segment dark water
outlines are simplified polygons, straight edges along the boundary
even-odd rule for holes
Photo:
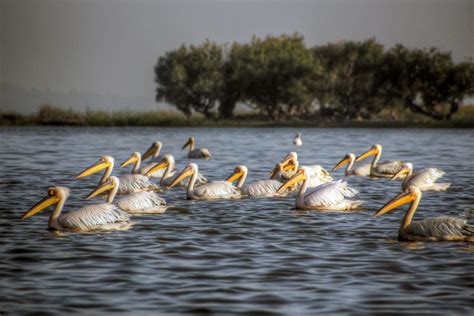
[[[215,158],[209,161],[198,161],[200,170],[211,179],[218,180],[228,176],[237,164],[248,165],[250,181],[264,178],[277,161],[293,149],[291,143],[296,129],[248,129],[72,128],[2,128],[0,134],[0,314],[38,312],[62,315],[66,313],[137,313],[172,314],[189,313],[308,314],[325,313],[352,314],[385,313],[472,314],[474,310],[474,246],[466,243],[401,243],[396,240],[399,225],[404,212],[400,210],[378,218],[372,216],[375,210],[399,191],[399,182],[353,178],[346,179],[361,192],[360,198],[367,201],[364,211],[348,214],[294,210],[294,197],[279,199],[249,199],[234,201],[193,202],[185,200],[185,191],[177,189],[163,194],[168,203],[177,206],[160,215],[136,217],[136,226],[124,232],[55,235],[46,230],[49,210],[20,223],[20,215],[45,195],[48,186],[63,185],[72,189],[65,210],[84,205],[83,196],[92,189],[99,175],[80,181],[72,179],[74,175],[104,154],[113,155],[118,162],[124,161],[133,150],[143,151],[157,138],[164,143],[164,153],[174,153],[180,169],[187,161],[181,147],[189,135],[196,135],[198,143],[209,147]],[[474,130],[360,129],[302,129],[304,145],[297,150],[304,165],[318,163],[330,169],[348,151],[360,153],[376,142],[384,145],[383,159],[408,159],[418,168],[435,166],[447,171],[444,180],[453,182],[452,188],[446,193],[426,193],[415,218],[443,215],[472,216],[473,202]],[[338,171],[335,176],[339,178],[344,174]]]

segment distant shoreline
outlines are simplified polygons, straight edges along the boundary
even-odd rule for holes
[[[474,106],[464,107],[448,121],[438,121],[415,115],[406,116],[400,115],[400,119],[393,120],[383,115],[371,120],[340,120],[328,118],[319,118],[315,117],[307,120],[299,120],[277,121],[266,120],[263,115],[252,113],[239,113],[232,120],[214,119],[207,119],[200,115],[194,115],[187,117],[181,113],[165,111],[141,112],[109,112],[95,111],[79,112],[52,106],[45,106],[36,114],[29,115],[7,112],[0,112],[0,126],[68,126],[101,127],[149,126],[164,127],[293,127],[359,128],[474,128]]]

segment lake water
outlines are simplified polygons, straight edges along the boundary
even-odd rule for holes
[[[119,164],[133,151],[144,151],[156,139],[164,143],[163,153],[174,153],[179,170],[189,161],[181,147],[190,135],[196,136],[198,144],[209,148],[215,158],[208,161],[196,160],[202,172],[211,180],[223,180],[239,163],[249,167],[249,181],[265,178],[276,162],[289,152],[296,149],[303,164],[321,164],[330,170],[347,152],[361,153],[375,143],[384,144],[382,159],[400,159],[413,162],[416,168],[438,167],[447,172],[442,180],[454,183],[446,193],[425,193],[415,219],[441,215],[473,217],[474,165],[474,130],[396,129],[278,129],[100,128],[67,128],[33,127],[28,128],[0,128],[0,313],[85,314],[104,314],[116,312],[146,314],[222,314],[236,313],[259,314],[380,314],[385,313],[474,314],[474,245],[460,242],[402,243],[396,240],[405,207],[376,219],[372,214],[399,191],[400,182],[351,177],[346,180],[360,191],[359,198],[366,201],[363,211],[352,213],[330,213],[294,210],[294,197],[275,199],[248,199],[233,201],[186,201],[183,189],[171,190],[161,195],[175,207],[160,215],[135,217],[136,224],[131,230],[122,232],[55,235],[47,230],[48,210],[20,223],[20,215],[44,196],[49,185],[68,186],[72,191],[64,211],[100,200],[86,202],[82,199],[97,183],[99,174],[77,181],[73,176],[105,154],[114,156]],[[304,145],[297,149],[292,146],[292,139],[297,130],[302,132]],[[341,169],[333,174],[337,178],[344,177]],[[117,173],[131,172],[127,168]]]

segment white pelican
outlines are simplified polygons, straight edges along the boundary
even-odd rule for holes
[[[450,187],[451,183],[436,183],[436,181],[446,173],[436,168],[427,168],[413,173],[413,165],[410,163],[406,163],[402,169],[398,173],[393,176],[391,180],[394,180],[404,174],[406,174],[406,176],[402,183],[402,189],[405,190],[409,187],[413,185],[417,187],[422,191],[444,191]]]
[[[375,156],[371,164],[370,173],[370,177],[392,177],[401,170],[405,162],[399,161],[386,161],[379,164],[378,163],[382,153],[382,146],[379,144],[374,144],[369,150],[357,157],[356,162],[360,161],[372,155],[376,155]]]
[[[347,183],[341,180],[325,183],[317,186],[306,193],[311,175],[311,170],[307,167],[302,167],[293,177],[279,188],[277,193],[281,193],[290,186],[299,181],[303,181],[296,198],[296,208],[301,209],[326,210],[333,211],[345,211],[354,210],[363,203],[363,201],[357,200],[358,201],[345,199],[347,197],[352,197],[359,193],[358,191],[348,186]]]
[[[134,192],[147,191],[160,191],[159,187],[148,179],[149,178],[139,174],[129,174],[120,176],[120,185],[117,194],[122,195]],[[77,179],[82,178],[90,175],[100,171],[103,169],[106,169],[99,183],[104,183],[111,175],[114,165],[114,158],[110,156],[102,156],[95,164],[87,168],[75,177]]]
[[[163,156],[162,160],[157,163],[145,173],[145,177],[150,173],[156,173],[159,171],[164,170],[163,176],[161,177],[160,184],[163,188],[169,189],[173,179],[175,167],[175,163],[174,156],[170,154],[167,154]],[[198,173],[196,181],[196,185],[200,185],[209,181],[200,173]],[[185,179],[179,183],[179,186],[186,187],[191,179]]]
[[[298,132],[295,137],[293,143],[296,146],[302,146],[303,142],[302,141],[301,134],[302,133]]]
[[[176,177],[170,185],[170,189],[187,177],[191,176],[187,189],[187,198],[194,200],[201,200],[224,199],[232,199],[241,198],[242,196],[238,188],[226,181],[217,181],[203,184],[195,188],[194,187],[196,180],[197,180],[198,168],[197,164],[194,163],[190,163]]]
[[[354,153],[349,153],[337,164],[336,164],[332,171],[336,171],[337,169],[341,167],[345,164],[348,164],[345,170],[345,175],[347,176],[351,175],[358,176],[368,176],[370,175],[370,171],[371,165],[369,164],[360,165],[353,168],[354,163],[356,159],[356,157]]]
[[[296,171],[300,167],[306,167],[309,171],[312,179],[310,180],[311,182],[309,183],[310,187],[314,187],[319,184],[329,182],[333,180],[333,179],[329,172],[322,167],[321,165],[317,165],[301,166],[299,164],[298,156],[296,152],[290,152],[281,162],[284,168],[290,164],[293,165],[293,170]]]
[[[131,214],[155,214],[164,213],[168,207],[165,200],[161,198],[154,192],[145,191],[143,192],[134,192],[121,197],[114,203],[122,210]],[[86,201],[104,192],[109,191],[107,198],[107,203],[113,203],[120,184],[119,178],[115,176],[111,176],[107,181],[101,184],[86,197]]]
[[[160,156],[160,152],[162,148],[163,147],[161,142],[159,141],[155,141],[157,142],[153,142],[152,144],[143,155],[142,158],[143,161],[151,157],[150,161],[148,162],[158,162],[162,157]]]
[[[48,188],[48,195],[32,207],[20,218],[22,220],[32,216],[52,205],[56,205],[54,210],[51,214],[48,224],[49,230],[70,231],[83,231],[106,230],[125,230],[131,227],[133,223],[130,220],[129,214],[121,210],[115,205],[107,203],[89,205],[79,209],[62,214],[63,207],[69,195],[69,189],[61,186],[57,186]]]
[[[138,152],[133,152],[129,158],[120,165],[121,168],[129,165],[133,163],[134,163],[133,169],[132,170],[132,174],[141,174],[151,178],[159,178],[163,176],[164,172],[164,170],[157,170],[153,172],[152,173],[148,172],[152,167],[156,166],[157,162],[153,162],[144,166],[140,168],[140,167],[142,160],[141,154]]]
[[[289,163],[284,166],[280,161],[279,163],[277,163],[275,167],[269,174],[270,179],[279,181],[280,182],[285,182],[291,178],[295,173],[298,167],[297,165],[292,165],[294,164]]]
[[[398,239],[401,241],[463,241],[474,242],[474,225],[469,225],[465,219],[445,216],[436,217],[412,222],[412,219],[422,197],[422,192],[417,186],[409,186],[406,190],[387,203],[379,210],[375,213],[375,217],[385,214],[403,204],[410,203],[410,206],[406,213],[400,226]]]
[[[188,158],[197,159],[209,159],[213,158],[209,150],[205,148],[194,148],[195,146],[195,139],[194,137],[190,137],[187,142],[186,142],[182,148],[183,149],[184,149],[189,146],[189,151],[187,156]]]
[[[248,170],[246,166],[241,165],[236,167],[233,174],[226,179],[226,181],[232,183],[237,180],[238,180],[236,187],[240,189],[243,194],[254,197],[268,197],[275,196],[277,190],[282,186],[282,182],[275,180],[270,179],[262,180],[257,181],[249,184],[244,185],[244,183],[248,174]],[[286,193],[290,193],[287,190]],[[281,194],[277,195],[281,197]]]

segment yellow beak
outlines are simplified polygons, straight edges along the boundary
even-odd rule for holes
[[[240,171],[237,171],[235,172],[230,176],[226,179],[226,181],[231,183],[242,177],[244,173]]]
[[[163,161],[154,166],[143,175],[148,176],[159,170],[167,167],[168,166],[168,162],[167,161]]]
[[[291,178],[279,188],[276,192],[278,194],[279,194],[286,190],[287,188],[300,181],[302,181],[306,179],[306,177],[304,174],[303,170],[302,170],[298,172]]]
[[[132,163],[136,163],[138,159],[137,158],[135,155],[133,155],[131,156],[119,166],[121,167],[125,167]]]
[[[54,195],[55,196],[49,196],[48,194],[48,196],[44,198],[39,202],[36,204],[25,213],[24,213],[20,219],[21,220],[23,220],[32,216],[46,208],[54,204],[58,203],[60,199],[58,196]]]
[[[358,157],[356,158],[356,162],[360,161],[364,159],[373,155],[375,155],[379,152],[378,151],[377,149],[369,149],[368,151],[362,154]]]
[[[402,175],[407,174],[409,173],[409,169],[408,168],[404,168],[401,170],[393,176],[390,180],[392,181],[402,176]]]
[[[169,186],[170,189],[187,177],[192,175],[193,174],[193,170],[189,167],[186,167],[180,174],[178,174]]]
[[[411,193],[411,192],[403,194],[399,195],[398,195],[393,199],[387,203],[380,209],[375,213],[375,216],[379,216],[385,214],[394,209],[404,204],[409,203],[417,198]]]
[[[188,141],[183,145],[182,150],[186,148],[188,146],[192,144],[192,139],[190,139],[192,138],[188,139]]]
[[[85,177],[100,171],[108,167],[109,167],[109,163],[101,160],[99,161],[93,165],[87,168],[75,177],[77,179]]]
[[[142,160],[145,160],[152,156],[156,154],[156,152],[160,149],[152,145],[147,150],[143,155],[142,158]]]
[[[337,169],[350,162],[350,159],[349,158],[345,158],[343,159],[333,167],[332,171],[336,171]]]
[[[86,200],[89,200],[98,195],[109,190],[111,190],[115,187],[114,186],[113,182],[109,180],[109,181],[106,182],[100,185],[94,190],[86,196]]]

